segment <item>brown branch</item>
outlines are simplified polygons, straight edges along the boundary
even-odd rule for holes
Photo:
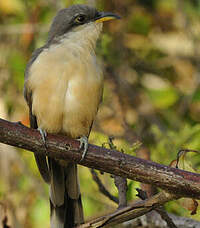
[[[122,208],[126,206],[127,206],[127,200],[126,195],[128,187],[127,186],[127,179],[120,176],[116,176],[116,174],[114,178],[114,183],[118,190],[118,194],[119,200],[118,209]]]
[[[163,206],[160,206],[154,210],[159,214],[160,214],[161,218],[166,222],[169,228],[177,228],[177,227],[174,223],[173,221],[168,214],[164,209]],[[148,199],[147,193],[146,192],[142,190],[137,188],[138,189],[136,189],[138,193],[137,195],[140,199],[144,200]]]
[[[160,208],[159,206],[156,210],[160,215],[162,219],[166,222],[169,228],[177,228],[177,227],[170,216],[168,214],[161,205]]]
[[[106,215],[93,220],[85,223],[85,224],[78,226],[77,228],[101,227],[107,226],[111,226],[136,218],[145,214],[159,207],[169,201],[176,199],[179,197],[173,194],[169,194],[163,191],[151,197],[146,200],[142,200],[138,202],[132,204],[124,208],[118,210],[113,213],[109,214]]]
[[[154,162],[145,160],[116,151],[92,145],[89,145],[87,154],[83,161],[80,162],[81,158],[81,154],[79,150],[79,142],[76,140],[66,138],[65,136],[48,134],[47,141],[48,150],[46,151],[43,145],[40,134],[37,130],[27,128],[17,123],[13,123],[0,119],[0,142],[14,146],[32,151],[36,153],[43,154],[55,158],[73,161],[87,167],[98,169],[98,170],[116,175],[138,181],[151,184],[166,190],[166,191],[178,194],[182,197],[187,197],[200,199],[200,175],[198,174],[189,172],[166,166],[158,164]]]
[[[118,204],[118,209],[122,208],[127,206],[127,198],[126,196],[128,188],[127,185],[127,179],[120,176],[114,175],[114,183],[116,187],[118,190],[118,199],[119,197]],[[108,144],[110,148],[110,149],[115,150],[117,149],[113,142],[114,137],[109,137],[109,141]]]

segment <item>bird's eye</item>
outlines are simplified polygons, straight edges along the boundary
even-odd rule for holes
[[[79,15],[75,18],[75,22],[79,24],[84,22],[86,18],[85,15]]]

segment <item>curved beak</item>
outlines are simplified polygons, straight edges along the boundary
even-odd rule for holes
[[[109,12],[99,12],[97,16],[95,18],[95,22],[98,23],[111,20],[116,19],[120,19],[121,17],[113,13]]]

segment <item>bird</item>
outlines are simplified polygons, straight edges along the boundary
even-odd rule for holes
[[[51,24],[46,43],[41,47],[35,50],[27,64],[25,71],[24,92],[24,96],[29,108],[30,127],[39,130],[46,149],[46,138],[48,133],[61,134],[80,141],[80,146],[83,150],[82,159],[86,156],[88,145],[88,139],[92,125],[102,99],[103,87],[103,73],[102,68],[98,63],[95,52],[96,43],[102,31],[103,22],[114,19],[119,19],[119,16],[110,12],[101,12],[91,6],[78,4],[58,11]],[[77,175],[77,164],[40,155],[35,154],[35,159],[41,175],[45,182],[50,185],[49,202],[50,200],[50,228],[70,228],[84,223],[84,219],[81,198],[78,176]]]

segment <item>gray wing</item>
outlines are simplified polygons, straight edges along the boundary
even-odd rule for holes
[[[30,127],[36,129],[38,128],[37,121],[37,119],[35,115],[33,115],[32,110],[32,91],[28,88],[27,87],[27,83],[26,83],[29,76],[29,70],[32,64],[36,59],[42,51],[45,48],[43,47],[38,49],[34,52],[33,53],[31,58],[27,65],[25,72],[25,76],[24,91],[24,96],[27,103],[29,107],[29,113]],[[46,156],[35,154],[35,159],[39,170],[41,175],[45,182],[49,183],[50,181],[49,169],[48,166]]]

